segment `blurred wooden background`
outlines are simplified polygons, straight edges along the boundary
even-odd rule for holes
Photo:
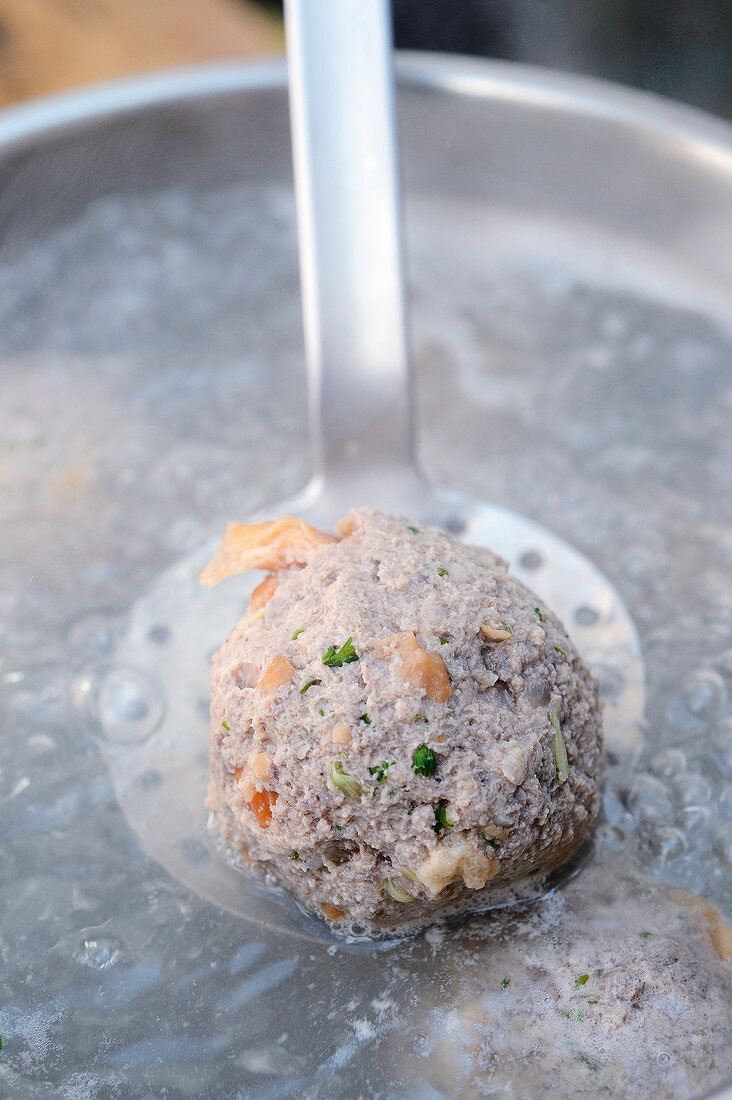
[[[278,53],[284,50],[284,37],[280,19],[243,0],[0,0],[0,106],[96,81],[157,69],[220,58],[231,59]]]

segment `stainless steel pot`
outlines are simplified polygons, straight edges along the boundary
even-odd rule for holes
[[[4,450],[1,670],[4,678],[2,762],[5,982],[0,1080],[9,1096],[41,1095],[49,1084],[69,1095],[357,1096],[400,1087],[386,1095],[438,1095],[414,1069],[394,1069],[420,1021],[412,993],[438,980],[430,939],[375,949],[333,942],[268,888],[235,880],[242,899],[224,911],[206,900],[227,868],[195,832],[180,838],[171,865],[188,867],[178,878],[148,856],[135,833],[164,825],[186,759],[145,757],[174,700],[155,669],[176,668],[201,706],[183,719],[201,737],[195,765],[205,775],[206,667],[169,607],[143,596],[164,569],[179,581],[223,522],[290,494],[305,481],[309,462],[284,71],[274,65],[208,68],[125,82],[7,111],[0,118],[0,429]],[[683,107],[607,85],[516,66],[414,55],[401,58],[399,99],[422,461],[429,474],[524,512],[574,542],[609,575],[636,617],[648,670],[648,722],[638,775],[650,772],[660,752],[680,752],[684,764],[668,782],[669,818],[655,822],[631,815],[613,835],[626,859],[729,905],[729,800],[732,648],[728,549],[732,263],[732,133],[728,125]],[[634,775],[611,765],[608,789],[628,793]],[[117,801],[126,759],[134,760],[134,788]],[[238,613],[205,624],[213,645]],[[609,707],[618,691],[617,669],[604,669]],[[188,812],[202,825],[202,791]]]

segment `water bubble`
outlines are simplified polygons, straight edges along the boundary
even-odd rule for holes
[[[712,798],[712,788],[708,780],[701,774],[694,772],[680,774],[674,783],[674,791],[679,802],[685,806],[708,804]]]
[[[681,750],[674,748],[663,749],[654,754],[650,763],[651,771],[657,776],[665,778],[672,778],[679,775],[686,770],[688,766],[686,756]]]
[[[4,677],[6,682],[18,684],[16,688],[8,692],[8,701],[13,710],[35,726],[44,725],[59,725],[65,721],[68,704],[68,682],[63,670],[54,665],[43,665],[16,676],[12,672]]]
[[[715,670],[699,669],[689,674],[682,682],[682,690],[680,699],[692,716],[699,721],[705,721],[715,718],[725,707],[727,700],[727,690],[723,679]]]
[[[673,811],[672,803],[666,788],[656,779],[650,776],[639,775],[633,779],[626,796],[626,800],[628,807],[637,821],[642,822],[660,822],[671,819]]]
[[[717,807],[719,816],[721,820],[732,822],[732,783],[728,782],[722,787],[717,800]]]
[[[120,939],[110,936],[100,936],[84,939],[74,953],[75,960],[81,964],[96,970],[103,970],[113,965],[118,961],[124,946]]]
[[[617,830],[625,832],[633,831],[636,827],[636,822],[632,814],[625,804],[617,790],[608,784],[603,794],[603,813],[608,824]]]
[[[101,658],[112,652],[114,642],[113,620],[103,612],[93,612],[85,615],[74,621],[68,629],[68,640],[73,647],[92,657]]]
[[[646,828],[640,839],[639,846],[641,850],[646,852],[664,864],[675,862],[685,854],[688,848],[688,844],[685,836],[679,829],[668,826]]]
[[[671,1055],[666,1052],[662,1051],[657,1054],[656,1060],[659,1065],[668,1065],[671,1061]]]
[[[721,719],[713,729],[711,739],[716,761],[721,771],[726,775],[732,775],[732,714]]]
[[[425,1057],[429,1052],[430,1046],[429,1037],[423,1032],[418,1032],[414,1037],[413,1044],[416,1051]]]
[[[99,724],[109,740],[130,743],[143,741],[157,729],[164,715],[164,704],[162,691],[158,684],[140,670],[124,665],[90,665],[76,674],[70,688],[73,706],[93,725]]]
[[[160,688],[144,674],[134,669],[120,667],[112,670],[100,686],[98,702],[100,720],[105,733],[109,739],[128,742],[144,740],[152,734],[161,722],[165,710]]]
[[[717,856],[732,867],[732,822],[727,820],[719,823],[716,828],[713,835],[712,844],[713,849]]]

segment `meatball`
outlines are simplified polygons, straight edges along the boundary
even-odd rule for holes
[[[338,524],[339,537],[324,534],[291,517],[250,527],[232,523],[201,580],[208,585],[248,568],[272,570],[253,593],[249,610],[214,656],[211,677],[211,779],[209,797],[224,842],[246,861],[262,863],[306,906],[329,919],[389,928],[422,923],[456,909],[479,909],[509,896],[513,883],[568,861],[588,836],[597,811],[602,732],[596,685],[559,621],[488,549],[463,545],[445,533],[367,508],[356,510]]]

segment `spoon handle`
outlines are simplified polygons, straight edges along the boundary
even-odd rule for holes
[[[403,259],[389,0],[285,0],[289,88],[312,442],[321,446],[320,467],[328,479],[354,472],[366,460],[386,466],[412,464],[410,383],[404,298]]]

